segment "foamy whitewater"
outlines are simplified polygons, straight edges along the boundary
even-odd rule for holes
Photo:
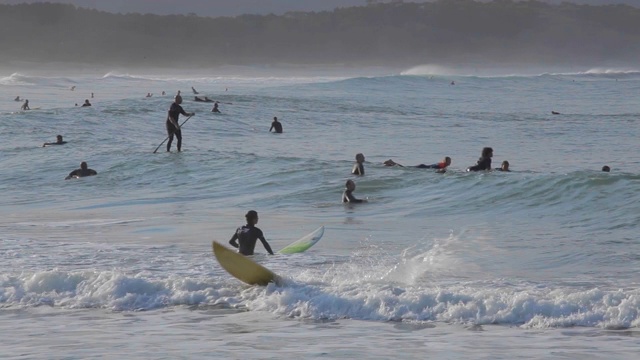
[[[374,76],[310,72],[306,75],[270,75],[262,68],[253,73],[207,70],[184,73],[118,71],[75,74],[8,70],[0,75],[0,307],[2,359],[132,359],[267,358],[636,359],[640,348],[640,151],[640,72],[633,69],[577,69],[524,74],[509,71],[480,74],[427,66],[402,71],[376,71]],[[269,256],[258,242],[255,259],[284,278],[285,286],[250,287],[240,282],[221,269],[211,252],[211,240],[227,242],[250,208],[260,212],[259,226],[276,251],[324,224],[325,238],[304,254]],[[152,152],[165,137],[166,112],[177,90],[182,90],[185,111],[197,113],[183,126],[183,152]],[[508,159],[512,172],[466,173],[486,145],[494,148],[493,168]],[[437,163],[446,155],[454,159],[446,175],[422,169],[382,166],[387,158],[406,165]],[[346,206],[339,201],[347,178],[357,183],[356,197],[369,199],[369,203]],[[64,177],[85,160],[99,175],[65,182]],[[365,177],[349,175],[356,152],[366,155]],[[221,114],[211,113],[212,103],[195,102],[191,87],[220,103]],[[273,115],[284,125],[284,134],[268,133]],[[60,133],[69,144],[42,148],[43,142],[53,142]],[[21,111],[15,96],[30,100],[31,111]],[[612,167],[611,173],[600,172],[603,164]],[[94,106],[79,107],[87,98]]]

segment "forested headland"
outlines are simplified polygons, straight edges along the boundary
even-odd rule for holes
[[[640,56],[640,9],[626,5],[592,6],[566,3],[555,5],[534,1],[519,2],[500,0],[487,3],[468,0],[442,0],[431,3],[372,3],[362,7],[339,8],[331,12],[289,13],[282,15],[249,15],[215,18],[185,15],[116,14],[51,3],[0,5],[0,61],[26,61],[38,63],[63,62],[130,66],[192,66],[290,64],[408,65],[431,63],[450,64],[545,64],[562,65],[635,64]]]

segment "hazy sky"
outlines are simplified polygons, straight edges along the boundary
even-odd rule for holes
[[[194,13],[200,16],[234,16],[242,14],[266,14],[270,13],[281,14],[290,11],[313,11],[332,10],[337,7],[364,5],[367,0],[0,0],[0,4],[15,4],[29,2],[39,2],[68,3],[84,7],[117,13],[135,12],[140,13],[151,13],[163,15],[170,14],[183,14]],[[640,8],[640,0],[545,0],[549,2],[560,2],[565,1],[584,4],[609,4],[624,3]]]

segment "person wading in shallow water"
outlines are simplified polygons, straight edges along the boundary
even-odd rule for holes
[[[229,242],[233,247],[238,248],[240,254],[247,255],[253,255],[257,240],[259,239],[268,253],[272,255],[274,254],[270,246],[266,240],[261,230],[255,226],[258,222],[258,213],[253,210],[249,210],[245,216],[247,223],[246,225],[239,227],[233,235]]]

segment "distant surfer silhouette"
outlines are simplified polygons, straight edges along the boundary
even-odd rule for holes
[[[477,164],[473,166],[468,167],[466,171],[474,171],[491,170],[491,159],[493,155],[493,149],[490,147],[487,147],[483,148],[481,156],[477,162]]]
[[[345,190],[343,193],[342,198],[342,202],[345,203],[363,203],[368,201],[365,199],[358,199],[354,197],[353,192],[356,188],[355,182],[352,180],[347,180],[345,184]]]
[[[84,103],[83,102],[82,107],[88,107],[92,106],[92,105],[87,98]]]
[[[451,165],[452,161],[450,157],[446,156],[442,161],[437,163],[428,165],[424,164],[414,165],[416,166],[412,166],[416,168],[429,169],[437,169],[436,173],[437,172],[443,173],[446,172],[446,168]],[[386,160],[382,163],[386,166],[396,166],[405,167],[401,164],[397,163],[391,159]]]
[[[550,112],[554,115],[559,115],[560,113],[556,111],[552,111]]]
[[[197,92],[196,89],[193,87],[191,87],[192,90],[194,94],[199,94],[198,90]]]
[[[25,99],[25,100],[22,106],[21,105],[21,110],[26,111],[26,110],[30,110],[29,104],[29,100],[27,99]]]
[[[365,157],[362,153],[358,153],[355,157],[356,162],[353,167],[351,172],[353,175],[357,175],[362,176],[365,174],[364,165]]]
[[[80,166],[80,168],[73,171],[64,179],[67,180],[72,178],[76,178],[83,177],[97,175],[96,171],[92,169],[89,169],[87,163],[83,161]]]
[[[46,142],[41,146],[44,147],[54,145],[62,145],[68,143],[65,141],[63,141],[63,139],[62,135],[57,135],[56,138],[57,139],[56,142]]]
[[[274,117],[270,128],[269,131],[270,132],[275,129],[275,133],[283,133],[283,131],[282,124],[278,121],[277,117]]]
[[[605,165],[602,167],[602,171],[605,172],[610,172],[610,170],[611,170],[609,166]]]
[[[20,96],[18,96],[13,100],[16,101],[21,101]]]
[[[211,111],[215,113],[220,113],[219,107],[219,103],[216,101],[214,104],[214,105]]]

